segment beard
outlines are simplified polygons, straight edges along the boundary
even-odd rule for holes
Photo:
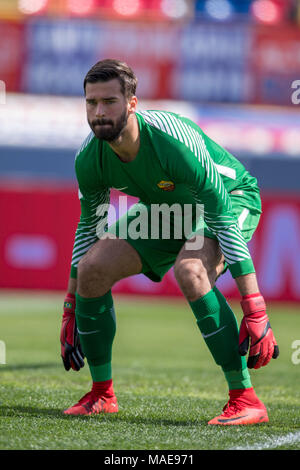
[[[89,120],[89,124],[96,137],[101,140],[106,140],[104,141],[112,142],[116,140],[120,136],[128,121],[128,117],[127,110],[124,111],[114,124],[113,120],[105,119],[96,119],[91,122]]]

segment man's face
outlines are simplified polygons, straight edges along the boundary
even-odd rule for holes
[[[127,124],[128,116],[128,102],[122,93],[119,81],[116,78],[106,82],[86,83],[86,100],[87,120],[92,130],[97,138],[111,142],[118,138]]]

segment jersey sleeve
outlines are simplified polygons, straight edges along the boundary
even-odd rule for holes
[[[101,191],[93,192],[84,192],[83,194],[79,188],[79,193],[81,208],[81,214],[75,235],[75,240],[73,248],[71,266],[71,277],[76,278],[77,276],[77,267],[80,260],[89,249],[103,234],[107,228],[107,218],[110,196],[108,188]]]
[[[217,238],[226,262],[228,263],[231,274],[235,278],[255,271],[251,256],[249,252],[247,244],[239,228],[237,219],[233,213],[230,197],[214,162],[209,153],[202,135],[193,128],[189,128],[185,133],[186,141],[179,144],[179,155],[174,158],[169,158],[168,163],[170,175],[177,181],[184,183],[189,187],[196,203],[203,205],[204,212],[203,216],[208,228]]]
[[[101,181],[95,181],[95,168],[92,168],[92,174],[89,176],[90,167],[85,164],[82,165],[81,158],[75,160],[75,168],[79,189],[78,193],[80,201],[81,211],[80,219],[76,230],[71,263],[71,277],[76,279],[78,264],[80,260],[96,241],[98,241],[107,229],[107,219],[110,200],[110,189],[101,185]]]

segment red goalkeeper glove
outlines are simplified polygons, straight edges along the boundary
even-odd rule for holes
[[[67,371],[71,368],[76,371],[80,371],[80,368],[84,367],[84,355],[81,349],[78,332],[76,324],[75,313],[75,296],[68,293],[65,298],[64,303],[64,311],[62,319],[62,324],[60,336],[61,348],[61,354],[64,366]]]
[[[247,354],[250,340],[251,339],[249,355],[247,364],[248,368],[252,368],[257,369],[268,364],[272,358],[276,359],[279,354],[279,349],[274,336],[266,311],[266,307],[264,299],[259,292],[256,294],[248,295],[244,296],[241,305],[244,313],[244,317],[241,323],[239,335],[239,353],[243,356]]]

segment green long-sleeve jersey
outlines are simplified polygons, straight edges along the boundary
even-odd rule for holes
[[[256,179],[249,174],[241,163],[227,151],[212,140],[191,120],[171,112],[151,111],[136,112],[140,133],[140,146],[138,154],[132,162],[122,162],[105,141],[97,139],[91,131],[76,154],[75,169],[79,187],[79,194],[81,205],[81,216],[76,233],[72,259],[71,276],[76,276],[76,270],[79,260],[102,235],[107,225],[107,204],[110,203],[110,188],[122,188],[122,192],[137,197],[145,204],[202,204],[204,208],[203,218],[208,228],[218,239],[220,246],[233,277],[254,272],[252,260],[246,243],[239,228],[238,222],[232,210],[230,195],[231,191],[259,192]]]

